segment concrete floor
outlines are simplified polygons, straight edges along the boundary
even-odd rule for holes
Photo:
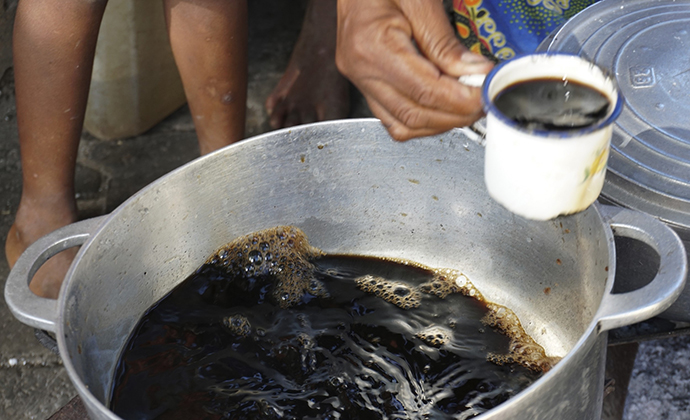
[[[690,337],[684,336],[663,340],[652,341],[641,344],[639,353],[636,360],[632,378],[629,388],[629,392],[624,420],[681,420],[690,419]]]
[[[87,217],[108,212],[148,183],[199,155],[192,121],[187,108],[183,107],[156,127],[140,136],[116,141],[100,141],[85,133],[81,144],[77,177],[80,211]],[[76,395],[58,357],[49,352],[38,343],[32,330],[15,320],[4,303],[0,305],[0,420],[46,419]],[[690,419],[690,336],[642,343],[636,362],[624,419],[629,420],[673,420]],[[249,136],[268,131],[263,102],[281,75],[298,31],[302,12],[281,2],[266,0],[253,0],[250,4],[251,23],[250,68],[247,132]],[[0,234],[3,239],[11,224],[19,200],[21,184],[18,142],[16,128],[12,76],[10,71],[0,81]],[[4,282],[9,270],[4,258],[0,258],[0,289],[4,291]],[[360,99],[355,106],[354,115],[368,115],[366,107]]]

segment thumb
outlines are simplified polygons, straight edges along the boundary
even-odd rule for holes
[[[412,0],[400,2],[401,9],[410,23],[412,30],[412,34],[421,52],[444,73],[456,77],[468,74],[486,74],[493,66],[493,62],[481,55],[471,52],[459,42],[455,34],[445,9],[441,1],[428,1]]]

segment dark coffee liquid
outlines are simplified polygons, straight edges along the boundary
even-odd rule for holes
[[[517,364],[498,364],[487,361],[487,354],[508,355],[516,340],[487,325],[491,305],[463,294],[478,294],[465,278],[450,270],[430,270],[418,265],[368,257],[325,255],[308,245],[297,230],[287,228],[248,236],[224,248],[147,312],[134,330],[117,366],[110,409],[124,419],[300,419],[471,418],[500,404],[536,380],[540,373]],[[545,369],[543,359],[530,366]],[[521,353],[530,346],[519,345]]]
[[[499,111],[522,127],[529,130],[541,130],[558,131],[580,129],[593,125],[605,118],[611,105],[606,95],[593,88],[573,81],[546,78],[519,82],[507,87],[498,94],[494,100],[495,105]]]

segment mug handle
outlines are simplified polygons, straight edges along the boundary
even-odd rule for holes
[[[472,141],[480,146],[485,147],[486,145],[486,117],[484,117],[474,123],[470,126],[464,127],[457,127],[452,129],[451,132],[455,133],[463,137]]]
[[[29,283],[37,271],[49,258],[66,249],[84,244],[91,237],[108,215],[93,218],[74,223],[59,229],[39,239],[24,251],[11,270],[5,285],[5,300],[12,314],[21,322],[32,327],[56,333],[56,323],[58,316],[58,307],[57,300],[39,297],[29,289]],[[68,272],[66,278],[70,276],[73,265]],[[75,259],[79,258],[79,254]]]
[[[643,321],[659,314],[671,306],[683,290],[688,270],[686,253],[682,241],[672,229],[660,221],[641,212],[608,205],[599,205],[598,208],[603,218],[611,227],[614,235],[627,237],[641,241],[652,247],[660,257],[659,269],[655,277],[649,284],[635,291],[618,294],[614,294],[609,291],[603,298],[595,318],[598,319],[599,331],[605,331]]]

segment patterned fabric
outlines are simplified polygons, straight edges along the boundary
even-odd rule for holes
[[[461,41],[471,50],[496,60],[507,60],[518,54],[533,52],[542,40],[571,17],[597,0],[453,0],[453,10],[456,29]]]

